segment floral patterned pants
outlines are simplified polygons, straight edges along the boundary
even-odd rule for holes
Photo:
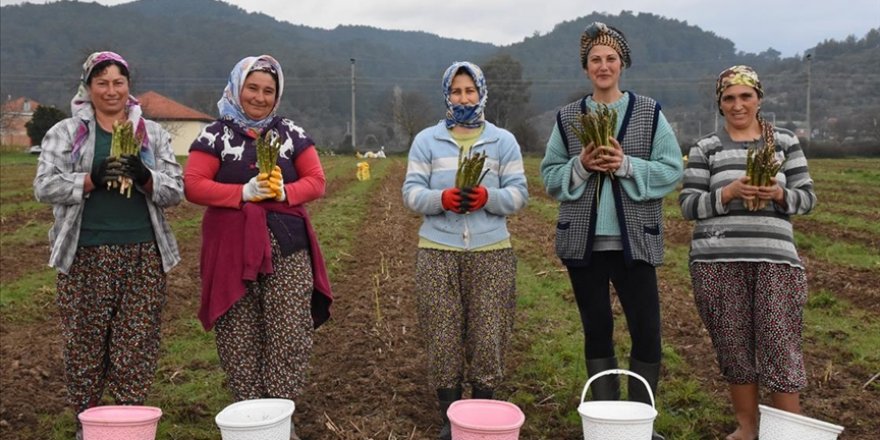
[[[691,271],[695,301],[701,318],[711,337],[722,375],[731,384],[760,383],[775,392],[797,392],[807,386],[802,347],[803,309],[807,296],[807,281],[804,269],[784,264],[761,262],[724,262],[720,263],[691,263]]]
[[[308,249],[298,251],[286,257],[281,256],[280,249],[273,236],[273,275],[263,276],[249,286],[246,294],[218,320],[215,326],[216,340],[221,365],[227,376],[229,387],[236,400],[263,398],[283,398],[296,400],[306,384],[309,361],[312,347],[313,325],[311,314],[311,295],[313,288],[313,277]]]
[[[496,388],[503,378],[504,360],[513,329],[516,301],[516,258],[511,248],[481,252],[466,252],[419,249],[416,264],[416,282],[419,287],[417,304],[420,326],[426,338],[430,376],[429,380],[434,388],[456,388],[462,384],[467,365],[469,383],[484,389]]]
[[[57,279],[57,300],[64,343],[63,351],[69,402],[78,413],[99,404],[106,385],[117,404],[142,404],[148,394],[156,369],[160,340],[161,312],[166,302],[167,287],[160,254],[154,242],[133,244],[80,247],[68,274],[59,273]]]

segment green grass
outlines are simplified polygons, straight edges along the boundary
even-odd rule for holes
[[[864,311],[854,307],[846,301],[835,296],[832,292],[822,290],[810,293],[804,316],[805,323],[804,334],[806,339],[816,341],[810,343],[828,347],[840,354],[834,360],[838,363],[854,363],[865,367],[867,371],[875,371],[880,362],[880,353],[877,349],[880,345],[880,320]],[[874,386],[880,389],[880,383]]]
[[[49,268],[26,274],[14,281],[0,285],[0,312],[7,323],[22,323],[45,319],[45,307],[54,301],[55,292],[56,270]]]
[[[841,266],[869,269],[880,269],[880,251],[872,249],[860,244],[850,243],[837,240],[824,236],[808,233],[802,233],[795,230],[795,241],[798,249],[826,262]]]

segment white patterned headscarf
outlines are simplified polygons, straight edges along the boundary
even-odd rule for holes
[[[265,128],[273,119],[280,103],[284,85],[283,73],[279,62],[270,55],[262,55],[255,57],[246,57],[239,61],[232,70],[222,96],[217,105],[221,118],[231,119],[244,128]],[[253,120],[246,114],[241,106],[240,93],[248,75],[255,71],[262,71],[274,75],[277,79],[276,97],[274,106],[270,112],[265,118],[258,120]]]
[[[82,66],[83,70],[80,79],[77,93],[71,101],[71,115],[81,120],[74,139],[71,152],[72,160],[76,161],[81,153],[81,149],[89,135],[88,122],[94,119],[95,115],[88,84],[87,83],[94,69],[97,65],[106,61],[111,61],[125,67],[126,71],[129,71],[128,63],[117,53],[109,51],[93,52],[85,61]],[[148,149],[149,143],[141,107],[138,100],[130,93],[126,105],[126,117],[136,128],[136,136],[142,140],[141,150]]]
[[[486,105],[488,92],[485,77],[480,67],[475,64],[465,61],[460,61],[454,63],[447,68],[443,76],[442,85],[447,107],[446,117],[445,119],[447,128],[451,128],[456,125],[472,128],[477,128],[483,125],[485,119],[483,114]],[[450,90],[452,82],[459,70],[464,70],[473,80],[478,91],[479,97],[479,102],[475,105],[469,105],[453,104],[450,100]]]

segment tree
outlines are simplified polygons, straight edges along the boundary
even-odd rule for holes
[[[527,106],[530,99],[529,89],[532,82],[523,80],[522,75],[522,64],[507,53],[496,56],[489,60],[483,67],[490,93],[485,113],[487,119],[502,128],[511,129],[529,116]]]
[[[53,106],[47,106],[39,105],[32,115],[32,119],[25,124],[26,131],[31,140],[31,145],[37,145],[41,143],[46,133],[57,123],[67,117],[66,113]]]
[[[392,98],[392,109],[394,122],[400,127],[407,138],[407,147],[411,145],[416,134],[431,123],[431,114],[430,107],[422,94],[410,91],[405,92],[399,87],[395,86]]]

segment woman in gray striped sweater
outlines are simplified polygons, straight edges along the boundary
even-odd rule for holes
[[[696,220],[690,251],[690,268],[696,305],[713,342],[722,376],[728,383],[738,428],[726,440],[752,440],[757,438],[758,382],[769,388],[773,407],[796,413],[800,411],[799,392],[806,384],[802,347],[802,316],[807,294],[806,272],[795,248],[790,215],[809,213],[817,203],[806,159],[795,135],[789,131],[773,127],[760,116],[760,106],[764,93],[756,72],[748,66],[734,66],[723,71],[717,79],[716,98],[724,123],[723,129],[701,139],[690,151],[679,201],[684,218]],[[746,176],[747,151],[751,147],[760,147],[771,144],[781,167],[768,186],[759,186]],[[763,202],[763,208],[750,210],[755,201]]]

